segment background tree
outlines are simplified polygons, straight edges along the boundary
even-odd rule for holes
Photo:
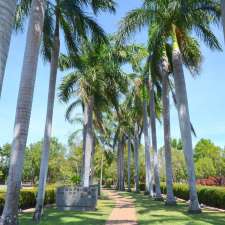
[[[10,144],[6,144],[1,147],[0,148],[0,170],[1,172],[0,183],[5,184],[7,180],[8,174],[9,164],[10,158],[11,146]]]

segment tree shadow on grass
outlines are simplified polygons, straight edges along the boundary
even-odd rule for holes
[[[114,206],[113,202],[108,200],[102,200],[99,202],[101,202],[98,206],[99,208],[95,211],[86,212],[72,211],[60,211],[55,208],[46,209],[44,215],[41,220],[40,225],[93,225],[104,225],[111,211]],[[32,221],[32,213],[26,213],[20,216],[20,224],[23,225],[32,225],[37,224]]]
[[[210,212],[205,210],[200,214],[196,214],[194,215],[187,212],[188,208],[186,203],[180,203],[176,206],[165,206],[164,202],[160,202],[152,200],[149,197],[142,194],[128,193],[121,193],[126,196],[131,196],[134,198],[137,211],[139,219],[139,225],[154,225],[158,224],[177,225],[210,225],[208,224],[217,225],[225,225],[225,213],[221,212]]]

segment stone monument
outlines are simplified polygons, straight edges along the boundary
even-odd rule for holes
[[[91,211],[96,210],[97,201],[98,197],[98,192],[99,188],[98,185],[91,185],[90,187],[86,187],[76,186],[77,187],[70,186],[60,187],[57,189],[56,196],[56,204],[58,209],[63,211],[67,210],[86,211]]]

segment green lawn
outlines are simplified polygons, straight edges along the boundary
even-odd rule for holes
[[[123,195],[135,198],[135,203],[138,216],[139,225],[225,225],[225,212],[212,212],[204,210],[202,214],[195,215],[191,215],[187,213],[187,205],[184,203],[179,203],[178,206],[172,207],[165,207],[163,202],[158,202],[150,200],[148,196],[144,196],[143,194],[125,193],[121,193]]]
[[[76,212],[72,211],[64,212],[59,211],[56,209],[46,209],[45,214],[41,221],[40,225],[89,225],[104,225],[111,212],[113,207],[114,207],[114,202],[105,197],[100,200],[99,199],[97,210],[93,212]],[[20,224],[23,225],[30,225],[35,224],[32,220],[32,214],[30,213],[24,213],[24,214],[20,216]]]

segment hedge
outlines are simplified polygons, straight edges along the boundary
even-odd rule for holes
[[[208,206],[215,207],[223,209],[225,209],[225,188],[223,187],[215,187],[201,186],[197,186],[197,190],[199,201],[199,202],[204,204]],[[188,185],[184,184],[174,184],[173,187],[174,193],[176,197],[186,200],[189,200],[189,190]],[[161,184],[161,189],[162,193],[166,194],[166,186],[163,182],[163,184]]]
[[[19,208],[22,209],[26,209],[35,207],[37,190],[38,189],[35,188],[31,189],[25,189],[20,191],[19,204]],[[55,203],[55,188],[51,187],[46,189],[45,198],[45,205],[47,204],[51,204]],[[1,192],[0,193],[0,214],[1,214],[3,210],[4,204],[5,193]]]

